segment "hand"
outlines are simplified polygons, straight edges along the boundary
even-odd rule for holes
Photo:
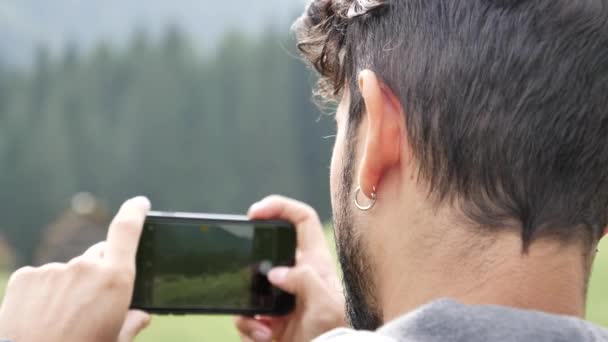
[[[15,341],[83,342],[81,341],[102,342],[114,341],[125,342],[131,341],[137,333],[148,325],[150,317],[141,311],[128,311],[133,290],[135,274],[135,255],[145,217],[151,206],[147,199],[139,197],[127,201],[121,208],[109,228],[107,240],[88,249],[83,255],[72,260],[66,264],[54,263],[37,268],[27,267],[20,269],[12,275],[7,286],[5,299],[0,309],[0,337]]]
[[[309,205],[279,196],[271,196],[252,206],[248,215],[253,219],[283,219],[291,222],[296,226],[297,238],[296,264],[293,268],[279,267],[272,270],[268,276],[271,283],[275,286],[295,295],[296,299],[295,311],[284,317],[239,317],[236,321],[236,325],[244,341],[267,342],[273,341],[306,342],[330,330],[344,325],[344,297],[317,213]]]

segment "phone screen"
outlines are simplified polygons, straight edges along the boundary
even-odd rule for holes
[[[271,313],[281,311],[282,306],[291,305],[292,297],[271,286],[266,277],[269,270],[275,266],[293,265],[295,249],[295,232],[291,224],[276,222],[248,222],[213,220],[157,218],[147,218],[137,254],[137,272],[132,307],[153,311],[202,311],[236,313],[242,312]]]

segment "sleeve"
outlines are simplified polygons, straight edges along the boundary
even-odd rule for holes
[[[397,342],[397,341],[387,336],[372,332],[366,331],[357,331],[350,329],[343,328],[339,328],[331,331],[320,336],[316,338],[313,342]]]

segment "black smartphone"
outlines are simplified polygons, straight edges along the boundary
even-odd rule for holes
[[[293,266],[295,261],[296,237],[295,229],[291,223],[278,220],[267,220],[253,221],[241,216],[185,213],[150,212],[145,222],[137,253],[136,266],[136,279],[131,307],[153,313],[168,314],[193,314],[200,313],[254,315],[285,315],[294,308],[295,297],[272,286],[267,279],[267,272],[275,266]]]

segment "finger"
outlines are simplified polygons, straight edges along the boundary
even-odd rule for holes
[[[67,269],[67,264],[63,263],[56,262],[52,262],[52,263],[45,264],[37,268],[37,272],[40,274],[45,274],[64,271]]]
[[[70,260],[68,264],[73,264],[78,262],[82,260],[86,260],[95,262],[103,258],[106,244],[105,240],[90,247],[81,255]]]
[[[261,322],[253,318],[245,317],[237,317],[235,320],[235,324],[243,340],[247,341],[260,342],[268,342],[272,341],[273,335],[272,331],[268,326]]]
[[[12,273],[9,278],[7,284],[7,291],[15,286],[19,288],[21,284],[28,284],[32,283],[31,278],[35,275],[38,270],[39,269],[31,266],[25,266]]]
[[[122,206],[110,225],[107,238],[107,243],[104,258],[108,264],[123,268],[135,268],[135,257],[145,218],[150,208],[150,203],[148,199],[144,197],[136,197],[125,202]]]
[[[250,218],[255,219],[283,219],[295,224],[297,231],[297,244],[299,249],[304,252],[321,249],[327,249],[325,237],[321,223],[317,214],[313,208],[301,202],[281,196],[273,195],[266,198],[252,205],[249,211]]]
[[[238,334],[240,338],[241,342],[254,342],[251,338],[245,335],[240,332],[238,332]]]
[[[136,310],[132,310],[127,313],[126,318],[119,334],[118,341],[116,342],[130,342],[143,330],[149,325],[151,320],[151,316],[143,311]]]
[[[277,267],[271,270],[268,274],[268,280],[275,286],[289,293],[296,295],[305,301],[308,295],[313,296],[320,293],[325,293],[325,286],[323,281],[319,274],[313,270],[309,265],[303,265],[291,268],[287,267]]]
[[[102,259],[104,255],[104,251],[106,247],[106,242],[102,241],[90,247],[85,251],[81,257],[82,258],[86,259],[95,260]]]

